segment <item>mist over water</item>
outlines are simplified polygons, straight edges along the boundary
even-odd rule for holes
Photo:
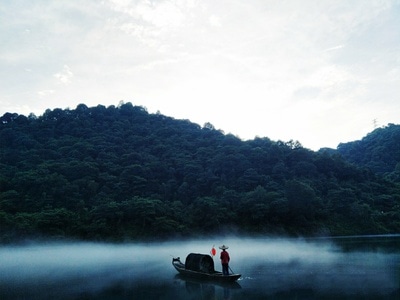
[[[381,297],[388,299],[398,299],[400,286],[400,250],[380,248],[346,250],[328,240],[313,240],[266,238],[262,239],[246,238],[215,238],[207,240],[176,241],[153,243],[117,244],[85,243],[45,243],[20,246],[4,246],[0,248],[0,299],[24,298],[57,299],[99,298],[150,299],[204,299],[204,291],[208,290],[207,297],[211,295],[216,299],[252,299],[276,296],[285,299],[296,297],[311,299],[334,299],[343,297],[375,299]],[[223,244],[228,245],[231,258],[230,266],[233,272],[243,274],[234,290],[208,283],[191,283],[178,276],[171,264],[172,257],[180,256],[183,262],[190,252],[209,254],[213,244],[217,248]],[[219,252],[214,259],[216,269],[220,271]],[[196,284],[202,288],[196,290]]]

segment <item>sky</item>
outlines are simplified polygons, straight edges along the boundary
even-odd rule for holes
[[[297,140],[305,147],[314,150],[325,147],[337,148],[337,144],[361,139],[376,128],[392,123],[400,124],[400,0],[198,0],[3,0],[0,3],[0,116],[7,112],[41,116],[48,108],[74,109],[81,102],[89,107],[117,105],[122,101],[147,108],[149,113],[159,113],[178,119],[186,119],[203,126],[207,121],[216,128],[245,140],[261,137],[284,141]]]

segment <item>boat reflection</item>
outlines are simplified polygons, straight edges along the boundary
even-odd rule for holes
[[[177,274],[174,279],[179,282],[184,284],[186,291],[192,296],[196,299],[231,299],[231,291],[241,289],[241,285],[237,282],[216,282],[188,277],[181,274]]]

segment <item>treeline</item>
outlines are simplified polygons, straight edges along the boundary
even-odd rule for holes
[[[362,140],[339,144],[337,151],[347,160],[359,166],[365,167],[380,175],[382,175],[395,181],[400,182],[400,125],[388,124],[387,126],[376,129],[363,138]]]
[[[7,113],[0,118],[0,234],[2,242],[28,237],[64,237],[91,240],[126,240],[157,237],[182,236],[227,232],[300,235],[379,234],[400,232],[400,182],[393,179],[398,169],[390,171],[391,177],[379,174],[365,164],[359,166],[344,159],[338,151],[327,149],[316,152],[303,148],[298,141],[281,142],[263,138],[245,141],[216,129],[208,122],[202,127],[187,120],[178,120],[159,114],[149,114],[145,108],[128,103],[107,107],[100,105],[90,108],[81,103],[74,110],[62,109],[47,110],[39,117]],[[398,130],[399,126],[392,125],[373,134],[377,139],[387,130]],[[380,141],[398,145],[400,139],[396,136],[397,141],[389,140]]]

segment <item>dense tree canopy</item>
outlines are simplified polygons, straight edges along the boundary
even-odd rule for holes
[[[227,232],[248,232],[264,234],[325,235],[390,233],[400,233],[399,126],[393,124],[375,131],[359,142],[341,144],[337,150],[325,149],[316,152],[303,148],[298,141],[281,142],[263,138],[245,141],[216,129],[208,122],[202,127],[187,120],[178,120],[159,114],[149,114],[145,108],[126,103],[118,106],[99,106],[90,108],[82,103],[73,110],[49,109],[40,117],[7,113],[0,118],[0,237],[3,242],[25,237],[45,236],[103,240],[108,239],[119,240]]]
[[[375,173],[382,174],[395,180],[400,181],[400,125],[390,124],[387,126],[376,129],[361,140],[347,143],[339,144],[338,151],[345,159],[358,165],[366,167],[370,169]]]

